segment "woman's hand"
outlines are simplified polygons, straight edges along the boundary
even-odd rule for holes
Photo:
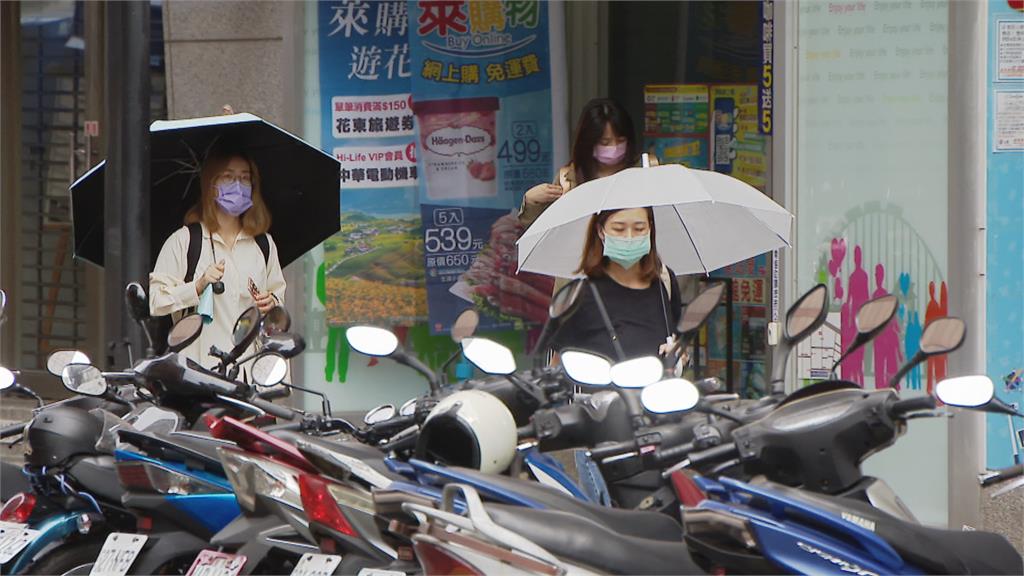
[[[200,296],[207,286],[219,281],[223,278],[225,266],[225,260],[220,260],[222,261],[210,265],[204,272],[202,276],[195,282],[196,291]]]
[[[265,314],[270,311],[273,307],[277,305],[277,299],[270,293],[259,293],[255,298],[255,303],[260,313]]]
[[[524,197],[526,203],[532,205],[549,204],[555,201],[564,193],[562,187],[556,184],[544,183],[533,187],[527,191]]]

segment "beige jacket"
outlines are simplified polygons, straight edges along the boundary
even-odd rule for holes
[[[248,279],[252,278],[260,292],[271,292],[283,305],[286,286],[279,260],[276,245],[271,237],[267,235],[270,246],[269,258],[265,263],[263,253],[253,238],[244,232],[240,233],[230,250],[218,233],[211,234],[203,225],[202,246],[194,278],[199,278],[215,260],[225,260],[225,272],[222,280],[225,286],[225,293],[213,295],[213,321],[204,327],[201,336],[181,353],[207,368],[218,362],[208,354],[212,344],[227,352],[232,348],[232,332],[236,319],[255,302],[248,291]],[[200,297],[196,292],[195,281],[184,283],[190,237],[187,227],[182,227],[171,235],[164,243],[150,278],[150,311],[153,316],[172,315],[176,321],[188,309],[198,306]]]

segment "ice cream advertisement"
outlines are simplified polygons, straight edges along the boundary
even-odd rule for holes
[[[531,326],[543,320],[551,291],[551,279],[515,274],[516,211],[526,189],[552,178],[551,76],[548,41],[548,5],[539,1],[439,2],[423,0],[409,3],[413,111],[418,132],[417,157],[429,323],[433,334],[446,333],[452,320],[465,308],[474,307],[483,315],[482,329]]]

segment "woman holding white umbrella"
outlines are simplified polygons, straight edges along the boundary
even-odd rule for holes
[[[674,274],[707,274],[725,266],[789,244],[792,215],[758,190],[727,175],[675,165],[633,168],[582,184],[579,192],[563,197],[543,212],[518,241],[519,270],[564,278],[584,276],[602,284],[601,290],[619,293],[618,300],[604,307],[624,326],[647,321],[647,329],[618,334],[619,343],[645,355],[657,352],[656,337],[665,343],[664,317],[670,325],[678,307],[668,289],[667,312],[661,315],[652,297],[642,298],[644,288],[659,296],[651,287],[657,273],[672,277],[664,282],[670,288],[675,284]],[[600,316],[599,302],[587,303],[562,331],[556,346],[603,346],[605,352],[616,347],[612,343],[601,344],[592,323],[595,311]],[[655,241],[655,226],[661,238],[660,251]],[[661,263],[675,271],[669,274]]]
[[[561,330],[555,342],[555,349],[579,348],[619,360],[658,354],[669,340],[678,321],[681,308],[681,297],[675,275],[663,264],[656,250],[656,233],[652,208],[631,208],[601,212],[591,217],[578,273],[586,276],[595,290],[584,291],[580,307]]]

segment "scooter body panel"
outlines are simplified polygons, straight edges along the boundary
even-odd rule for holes
[[[69,512],[49,517],[32,528],[37,530],[41,533],[13,559],[10,569],[3,572],[10,574],[20,574],[31,565],[35,557],[52,545],[56,545],[71,535],[77,532],[77,521],[83,512]]]

